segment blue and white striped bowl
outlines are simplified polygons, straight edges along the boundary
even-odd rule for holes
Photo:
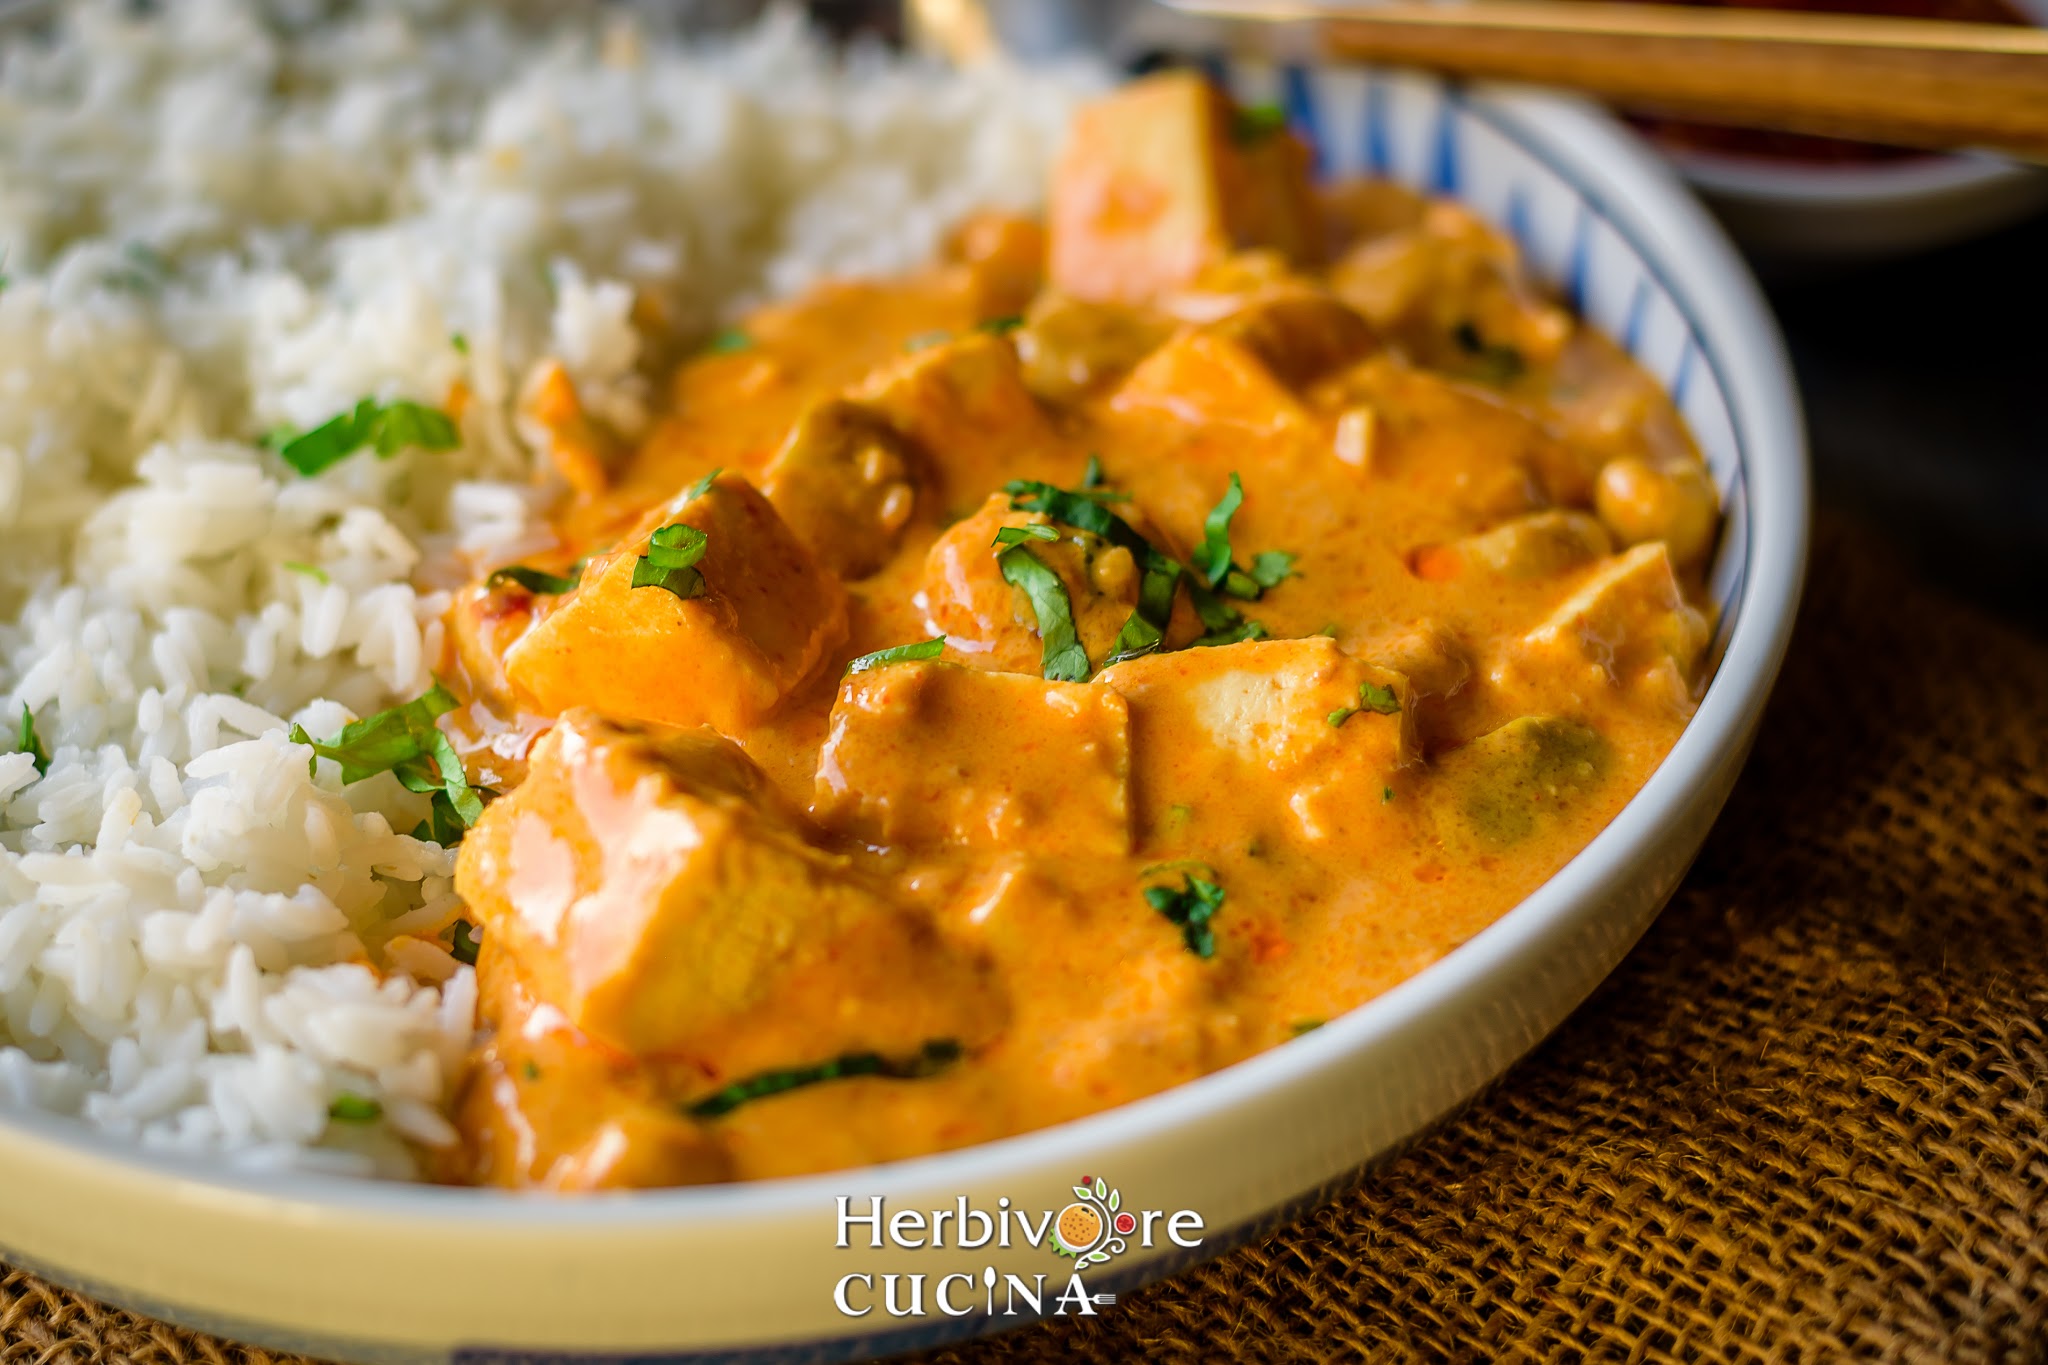
[[[896,1210],[1061,1208],[1084,1173],[1114,1184],[1126,1209],[1196,1210],[1206,1225],[1199,1247],[1135,1249],[1089,1275],[1092,1290],[1125,1291],[1272,1226],[1443,1118],[1554,1028],[1620,960],[1675,888],[1735,781],[1787,643],[1804,569],[1808,490],[1799,414],[1782,346],[1753,283],[1716,229],[1655,159],[1603,115],[1555,98],[1452,89],[1423,79],[1298,69],[1229,72],[1241,95],[1278,98],[1317,140],[1326,174],[1375,172],[1462,199],[1513,230],[1539,268],[1673,390],[1703,447],[1730,514],[1710,582],[1721,607],[1720,666],[1694,721],[1641,793],[1577,858],[1521,905],[1435,966],[1315,1033],[1235,1067],[1112,1112],[987,1146],[873,1169],[789,1181],[572,1200],[295,1177],[237,1178],[140,1154],[53,1122],[9,1120],[0,1130],[0,1255],[130,1307],[259,1343],[361,1361],[840,1361],[926,1345],[1017,1322],[1020,1317],[841,1315],[833,1291],[848,1274],[969,1274],[1065,1275],[1070,1264],[1040,1250],[837,1248],[839,1197],[862,1209],[876,1195]]]

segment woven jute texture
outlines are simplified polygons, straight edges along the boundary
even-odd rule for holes
[[[1916,588],[1868,539],[1823,525],[1799,636],[1750,768],[1685,887],[1622,968],[1558,1034],[1454,1122],[1335,1201],[1260,1243],[1139,1293],[1093,1320],[1068,1319],[927,1357],[923,1365],[1104,1361],[2048,1361],[2048,648]],[[0,1279],[0,1365],[78,1365],[97,1360],[268,1362],[273,1359],[100,1308],[21,1274]]]

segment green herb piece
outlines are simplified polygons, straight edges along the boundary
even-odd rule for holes
[[[1272,589],[1288,578],[1297,575],[1293,567],[1299,557],[1294,554],[1282,551],[1266,551],[1255,555],[1247,575],[1263,590]]]
[[[1338,623],[1330,622],[1320,629],[1317,634],[1334,639],[1340,634],[1341,627]]]
[[[1104,481],[1104,473],[1099,454],[1091,453],[1087,458],[1081,482],[1082,490],[1090,490],[1100,487]]]
[[[1297,1038],[1322,1027],[1326,1021],[1315,1018],[1308,1018],[1294,1021],[1289,1027],[1291,1036]]]
[[[540,1081],[542,1073],[540,1069],[532,1060],[527,1060],[522,1065],[521,1069],[523,1078],[530,1083]]]
[[[1023,525],[999,528],[992,544],[999,545],[1016,545],[1028,541],[1055,542],[1060,539],[1059,533],[1050,526],[1042,523],[1032,523]]]
[[[1394,800],[1394,790],[1389,786],[1383,786],[1383,804],[1390,803]]]
[[[16,747],[17,751],[31,756],[32,764],[39,777],[47,775],[51,764],[51,758],[41,742],[30,707],[23,703]]]
[[[1359,702],[1357,706],[1341,708],[1330,713],[1327,720],[1331,726],[1338,727],[1344,724],[1350,717],[1363,711],[1384,715],[1399,714],[1401,707],[1398,697],[1391,687],[1367,681],[1359,685]]]
[[[1105,665],[1155,652],[1162,643],[1183,568],[1103,504],[1129,496],[1092,488],[1076,492],[1035,481],[1017,480],[1005,485],[1014,509],[1041,512],[1051,519],[1101,537],[1131,553],[1142,571],[1139,600],[1112,643]]]
[[[744,329],[733,327],[723,329],[712,336],[704,346],[703,353],[709,355],[728,355],[743,352],[751,348],[755,342]]]
[[[708,535],[699,529],[680,523],[660,527],[651,535],[647,552],[636,560],[630,588],[659,587],[684,601],[701,595],[705,587],[703,576],[696,566],[708,548]]]
[[[309,761],[309,772],[316,771],[320,756],[340,764],[343,784],[351,784],[383,772],[391,772],[410,792],[432,795],[429,826],[444,834],[468,830],[482,814],[484,794],[471,786],[450,738],[436,725],[437,718],[457,708],[457,699],[438,683],[425,694],[412,701],[348,725],[332,741],[314,741],[301,726],[293,725],[289,733],[291,742],[310,746],[317,758]],[[436,842],[448,843],[454,840],[436,837]]]
[[[152,296],[160,292],[171,271],[171,264],[161,253],[144,243],[128,242],[123,245],[121,252],[125,264],[103,276],[102,283],[106,287],[143,296]]]
[[[1359,691],[1362,709],[1385,715],[1399,714],[1401,707],[1399,699],[1391,687],[1367,681],[1360,684]]]
[[[944,330],[934,330],[913,335],[904,342],[904,350],[909,353],[915,353],[941,345],[951,340],[951,333]]]
[[[1019,545],[1004,550],[996,557],[1004,580],[1024,592],[1035,614],[1042,642],[1041,673],[1046,680],[1081,682],[1088,678],[1092,669],[1077,632],[1068,591],[1062,579],[1027,547]]]
[[[455,351],[467,357],[470,353],[470,345],[465,334],[459,331],[451,334],[449,338],[450,344]]]
[[[328,572],[316,565],[297,561],[285,561],[280,565],[285,570],[308,578],[323,586],[331,584],[332,580]]]
[[[474,926],[465,919],[457,919],[450,929],[451,955],[460,963],[471,966],[476,965],[481,943]]]
[[[993,335],[1002,336],[1021,328],[1025,321],[1024,316],[1013,314],[986,320],[978,324],[976,330]]]
[[[412,446],[431,450],[452,449],[461,443],[456,425],[445,412],[408,400],[396,400],[388,404],[364,397],[354,408],[303,434],[287,437],[280,428],[266,437],[266,442],[276,442],[277,453],[301,475],[314,476],[367,445],[382,458],[389,458]]]
[[[1232,125],[1232,139],[1240,145],[1255,144],[1284,131],[1288,126],[1288,117],[1284,108],[1274,103],[1261,103],[1240,108],[1235,113]]]
[[[578,575],[555,575],[528,566],[514,565],[495,570],[485,580],[486,589],[494,589],[508,584],[516,586],[531,594],[544,596],[561,595],[574,591],[581,581]]]
[[[941,635],[922,642],[892,647],[862,656],[852,661],[845,670],[848,676],[899,662],[934,659],[942,655],[948,637]]]
[[[1214,956],[1215,942],[1211,921],[1226,899],[1225,891],[1215,882],[1188,873],[1183,876],[1184,886],[1180,889],[1162,886],[1147,888],[1143,895],[1151,907],[1181,929],[1186,947],[1199,958],[1208,959]]]
[[[1189,582],[1190,597],[1198,617],[1205,629],[1205,634],[1194,641],[1190,647],[1214,647],[1268,638],[1269,632],[1262,622],[1248,619],[1217,594],[1202,585],[1197,578]]]
[[[330,1118],[337,1121],[358,1124],[374,1122],[383,1115],[383,1108],[377,1100],[344,1093],[332,1101],[329,1108]]]
[[[819,1064],[763,1072],[737,1082],[684,1108],[691,1117],[708,1120],[722,1117],[749,1103],[827,1082],[865,1077],[904,1080],[932,1078],[957,1062],[964,1053],[958,1041],[939,1039],[926,1042],[915,1054],[893,1058],[874,1052],[848,1053]]]
[[[684,504],[694,501],[706,495],[723,472],[722,466],[714,469],[684,490],[682,498]]]
[[[1229,477],[1229,487],[1205,518],[1203,543],[1194,554],[1194,568],[1208,586],[1213,588],[1221,584],[1232,568],[1232,554],[1229,536],[1230,523],[1243,502],[1243,490],[1239,474],[1233,470]]]
[[[1482,382],[1494,385],[1506,385],[1521,377],[1527,368],[1524,356],[1515,347],[1487,342],[1474,323],[1468,320],[1459,323],[1453,330],[1453,340],[1470,359],[1470,368],[1473,376]]]

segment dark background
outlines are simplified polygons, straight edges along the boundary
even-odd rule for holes
[[[1806,408],[1819,502],[1879,528],[1925,577],[2041,634],[2048,634],[2048,306],[2048,216],[1997,234],[1915,258],[1814,277],[1766,279],[1766,288],[1789,343]]]

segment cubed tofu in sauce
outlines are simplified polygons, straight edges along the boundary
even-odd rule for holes
[[[441,721],[477,782],[499,789],[459,848],[457,887],[478,930],[482,1030],[454,1114],[463,1141],[437,1161],[440,1178],[569,1192],[739,1180],[845,1168],[992,1140],[1150,1095],[1289,1040],[1385,990],[1474,935],[1559,870],[1636,792],[1675,742],[1711,672],[1704,573],[1720,525],[1718,495],[1682,421],[1654,381],[1535,281],[1496,224],[1390,185],[1312,188],[1308,147],[1268,112],[1239,110],[1195,73],[1139,81],[1086,109],[1053,175],[1045,221],[992,210],[962,222],[931,266],[890,279],[832,280],[745,317],[682,366],[642,444],[605,452],[601,479],[570,461],[549,547],[515,573],[452,593],[442,674],[460,704]]]

